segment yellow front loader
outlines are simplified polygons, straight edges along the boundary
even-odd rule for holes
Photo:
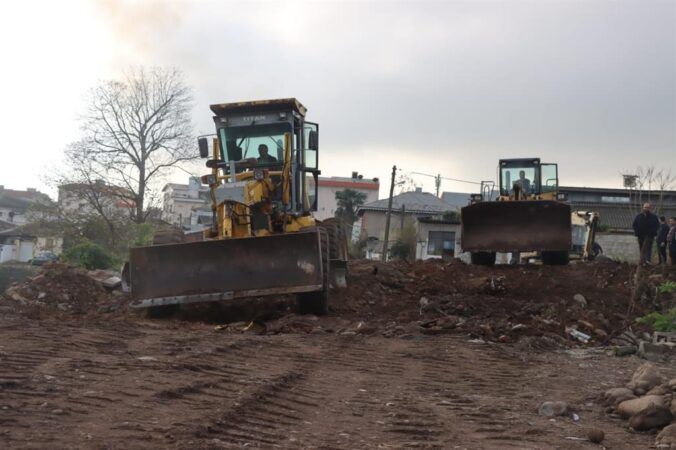
[[[316,210],[318,178],[318,125],[305,121],[306,110],[300,102],[292,98],[285,99],[211,105],[217,134],[213,139],[199,138],[199,149],[211,173],[202,176],[202,183],[208,185],[213,218],[201,241],[132,248],[126,278],[131,290],[132,306],[144,308],[280,294],[296,294],[300,311],[321,314],[327,313],[329,287],[345,286],[347,251],[345,236],[336,221],[320,223],[313,218],[312,211]]]
[[[472,264],[493,265],[496,259],[496,252],[502,252],[516,254],[534,252],[539,254],[544,264],[556,265],[568,263],[572,236],[570,206],[564,202],[565,196],[558,192],[558,169],[556,164],[541,163],[539,158],[523,158],[499,160],[499,195],[495,201],[483,201],[482,195],[474,196],[472,204],[461,209],[461,238],[463,250],[471,252]]]

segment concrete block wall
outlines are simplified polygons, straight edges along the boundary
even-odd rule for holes
[[[623,233],[597,233],[596,240],[602,248],[605,256],[622,261],[637,263],[639,259],[639,251],[637,239],[633,234]],[[653,250],[653,259],[657,262],[657,256]]]

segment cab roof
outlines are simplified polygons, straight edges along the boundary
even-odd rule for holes
[[[261,100],[253,101],[239,102],[215,104],[210,106],[211,111],[218,116],[224,116],[235,113],[253,113],[260,112],[292,110],[298,113],[302,116],[305,116],[307,109],[295,98],[286,98],[282,99]]]

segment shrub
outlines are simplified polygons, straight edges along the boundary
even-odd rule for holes
[[[72,247],[65,251],[62,258],[67,262],[75,265],[83,267],[89,270],[102,269],[106,269],[112,267],[114,263],[113,256],[100,246],[91,242],[83,242]]]
[[[657,289],[660,294],[668,294],[674,292],[676,292],[676,282],[672,281],[667,281],[659,285]]]
[[[676,332],[676,308],[673,308],[663,313],[654,312],[636,320],[640,323],[652,325],[654,331],[665,332]]]

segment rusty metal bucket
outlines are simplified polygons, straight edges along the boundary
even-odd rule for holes
[[[322,251],[318,229],[302,232],[259,237],[217,240],[134,248],[130,249],[129,272],[132,306],[139,308],[166,305],[228,300],[233,298],[320,291],[325,288],[323,280]]]
[[[568,251],[571,247],[571,213],[569,205],[554,201],[545,200],[529,201],[480,202],[461,209],[461,219],[462,247],[464,251],[477,252],[519,252],[542,251]]]

